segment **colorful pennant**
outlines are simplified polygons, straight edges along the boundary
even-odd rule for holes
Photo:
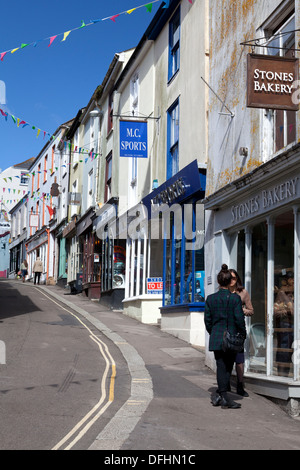
[[[0,52],[0,61],[4,62],[3,61],[7,53],[13,54],[20,49],[30,46],[36,47],[37,44],[42,41],[49,41],[48,47],[50,47],[55,40],[58,36],[62,36],[63,38],[60,42],[64,42],[70,34],[72,32],[98,23],[103,21],[110,20],[115,23],[118,17],[125,14],[129,15],[133,12],[137,10],[145,7],[147,12],[151,13],[152,11],[153,4],[162,1],[160,0],[153,0],[145,4],[141,5],[110,16],[105,18],[90,20],[90,23],[85,23],[83,19],[80,26],[61,33],[30,43],[22,43],[21,46],[10,49],[6,51]],[[163,8],[168,8],[171,0],[163,0],[164,5]],[[192,4],[192,0],[187,1]]]
[[[30,126],[33,130],[37,130],[37,137],[38,137],[41,131],[44,133],[44,139],[47,134],[49,136],[49,140],[51,140],[55,137],[48,132],[44,131],[43,131],[40,129],[35,126],[30,124],[24,120],[14,116],[15,115],[10,114],[7,112],[1,109],[0,108],[0,112],[3,117],[5,117],[6,121],[7,121],[8,116],[10,116],[15,124],[17,124],[17,127],[23,126],[21,127],[23,128],[27,126]]]

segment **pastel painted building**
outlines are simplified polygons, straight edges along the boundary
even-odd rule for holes
[[[0,228],[4,223],[4,232],[1,230],[2,235],[8,229],[10,236],[5,236],[2,242],[0,268],[4,277],[14,275],[19,268],[21,263],[21,259],[25,256],[25,245],[23,244],[26,235],[24,235],[25,220],[21,207],[24,199],[27,195],[29,179],[28,170],[34,159],[32,158],[13,166],[0,173],[1,214],[1,218]],[[6,227],[8,222],[11,228]],[[22,234],[22,239],[20,242],[19,238]],[[18,210],[13,209],[18,205]]]
[[[221,10],[217,2],[210,2],[210,48],[208,146],[207,184],[205,205],[206,211],[206,295],[217,290],[216,276],[223,262],[236,269],[250,294],[254,308],[254,316],[246,319],[248,332],[245,357],[245,379],[257,392],[283,400],[296,408],[300,396],[299,381],[300,376],[299,361],[294,360],[298,353],[300,314],[299,266],[300,234],[299,228],[300,188],[299,160],[300,154],[300,135],[299,100],[292,104],[292,96],[296,90],[299,71],[300,11],[300,0],[252,1],[231,2],[223,1]],[[213,367],[213,357],[207,352],[207,363]],[[294,85],[293,91],[285,86],[289,82]],[[254,60],[256,65],[251,69]]]
[[[107,223],[106,253],[112,255],[112,248],[117,247],[123,260],[115,261],[123,271],[115,274],[116,289],[123,289],[122,312],[146,323],[157,323],[161,317],[163,329],[194,344],[204,345],[203,302],[196,294],[195,266],[203,273],[203,263],[195,263],[195,257],[185,252],[185,245],[179,243],[175,254],[175,238],[167,245],[162,238],[157,239],[151,231],[151,224],[146,214],[161,193],[175,186],[177,181],[184,181],[183,193],[186,197],[179,197],[179,190],[172,200],[182,214],[184,202],[193,206],[192,213],[196,212],[196,201],[204,197],[205,183],[200,181],[200,173],[205,179],[206,157],[206,105],[207,91],[201,80],[201,76],[206,77],[208,61],[208,42],[207,2],[191,2],[172,0],[167,8],[161,6],[131,56],[111,91],[112,117],[113,141],[105,153],[107,169],[104,185],[111,193],[95,222],[95,226]],[[146,151],[141,155],[123,151],[126,146],[129,150],[139,144],[131,139],[143,133],[147,137],[139,143],[146,146]],[[148,279],[159,279],[160,289],[149,290]],[[190,273],[190,291],[186,296],[183,287]],[[129,231],[137,218],[143,226],[134,228],[135,236]],[[175,295],[170,283],[177,284],[179,294]],[[110,282],[114,283],[114,274],[110,272]],[[160,202],[155,206],[159,213]],[[195,269],[187,274],[188,267]],[[204,255],[202,245],[200,257]],[[115,225],[114,216],[118,219]],[[109,289],[114,290],[111,283]]]
[[[30,176],[28,200],[27,205],[27,235],[26,244],[29,278],[33,275],[33,266],[36,259],[40,257],[43,263],[43,270],[41,281],[45,283],[51,278],[54,279],[56,274],[55,272],[56,262],[55,241],[57,214],[59,207],[59,195],[52,196],[51,191],[52,185],[62,176],[67,175],[69,170],[68,159],[64,152],[59,152],[59,146],[64,140],[64,134],[66,129],[70,126],[70,121],[58,127],[53,135],[53,139],[46,144],[34,161],[29,169]]]

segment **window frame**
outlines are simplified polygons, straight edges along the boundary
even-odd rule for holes
[[[168,179],[175,175],[179,170],[179,134],[180,110],[179,97],[176,100],[168,110],[167,113],[167,167],[166,171]],[[178,129],[176,133],[176,112],[177,110],[178,126],[177,124]],[[174,166],[174,154],[176,159],[175,164],[175,169]],[[173,117],[175,111],[175,120]]]
[[[181,21],[180,6],[174,14],[169,23],[169,52],[168,75],[168,82],[172,79],[180,69],[180,47],[181,25]],[[175,38],[175,33],[178,29],[178,39]],[[178,23],[178,27],[176,28],[177,23]],[[174,38],[176,39],[174,42]]]
[[[296,128],[296,115],[293,111],[279,110],[267,110],[266,118],[272,121],[272,134],[270,137],[270,145],[272,154],[279,152],[287,146],[295,142],[297,137]],[[291,22],[295,21],[295,9],[288,10],[283,18],[282,14],[279,18],[271,20],[264,29],[265,35],[268,39],[267,43],[264,47],[264,53],[267,55],[286,57],[290,49],[270,49],[270,45],[275,41],[277,42],[279,48],[284,46],[286,37],[285,35],[276,36],[282,32]],[[294,42],[290,43],[290,48],[295,47],[296,37],[294,35]],[[295,122],[291,122],[291,118],[294,118]],[[294,31],[288,28],[287,31]],[[290,2],[291,6],[294,2]]]
[[[105,187],[104,202],[107,202],[108,200],[111,196],[111,192],[112,174],[112,152],[111,152],[107,155],[106,159],[105,178]],[[109,175],[109,168],[111,164],[110,178]]]

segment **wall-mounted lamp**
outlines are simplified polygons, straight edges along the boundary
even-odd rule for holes
[[[89,113],[91,117],[102,117],[103,113],[101,109],[97,107],[94,109]]]
[[[241,147],[239,150],[240,155],[246,157],[248,156],[248,148],[246,147]]]

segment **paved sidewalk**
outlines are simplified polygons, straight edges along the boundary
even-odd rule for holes
[[[223,410],[210,404],[210,395],[216,388],[215,374],[205,366],[204,353],[192,347],[185,342],[163,332],[157,326],[145,325],[118,312],[112,311],[98,303],[90,301],[82,295],[67,295],[65,290],[57,286],[38,286],[60,302],[82,315],[118,346],[126,359],[132,378],[131,397],[107,425],[90,449],[123,450],[231,450],[239,449],[250,450],[300,450],[300,420],[293,419],[268,399],[250,392],[250,397],[244,399],[232,393],[232,397],[237,401],[241,400],[242,408],[238,410]]]

